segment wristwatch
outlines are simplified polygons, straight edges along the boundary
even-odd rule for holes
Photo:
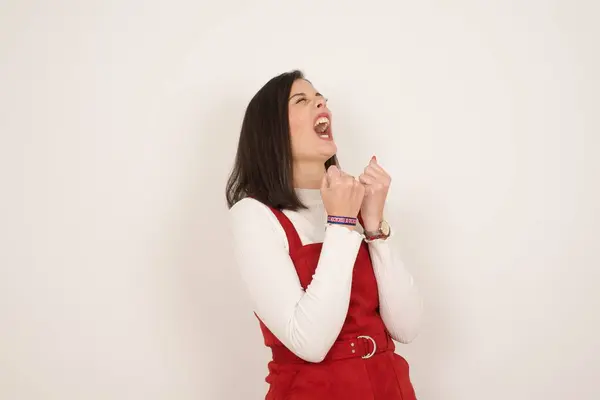
[[[381,239],[386,239],[390,236],[391,230],[389,225],[386,220],[382,220],[378,229],[379,230],[373,231],[364,231],[365,238],[370,241],[372,240]]]

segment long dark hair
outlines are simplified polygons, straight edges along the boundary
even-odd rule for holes
[[[278,75],[266,83],[253,97],[247,107],[243,121],[234,165],[226,185],[226,200],[229,208],[245,197],[250,196],[265,204],[276,208],[294,210],[305,208],[295,193],[293,185],[293,166],[288,111],[288,101],[293,83],[299,79],[306,79],[301,71],[296,70]],[[339,164],[335,155],[325,162],[325,167]]]

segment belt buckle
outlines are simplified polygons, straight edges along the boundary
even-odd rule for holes
[[[373,348],[371,352],[365,355],[361,356],[362,359],[367,359],[372,357],[375,353],[377,349],[377,346],[375,340],[371,337],[367,335],[356,336],[359,338],[366,339],[371,341],[373,345]]]

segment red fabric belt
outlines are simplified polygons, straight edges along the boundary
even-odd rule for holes
[[[388,333],[381,333],[374,335],[359,335],[354,338],[335,341],[331,348],[323,361],[331,361],[358,357],[369,358],[376,354],[387,351],[393,351],[395,347],[394,343]],[[284,346],[271,346],[273,361],[280,364],[294,363],[304,363],[308,362],[300,358]]]

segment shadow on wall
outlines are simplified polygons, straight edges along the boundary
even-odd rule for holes
[[[422,329],[418,337],[410,345],[398,344],[396,352],[406,358],[411,366],[411,377],[418,396],[427,399],[444,398],[445,394],[439,392],[441,382],[451,379],[452,366],[448,361],[458,359],[460,350],[455,344],[461,342],[457,336],[461,334],[460,321],[456,319],[450,320],[450,316],[459,316],[463,314],[451,294],[457,290],[452,281],[445,278],[452,273],[452,266],[444,263],[439,254],[445,254],[441,225],[444,218],[444,210],[442,205],[435,202],[435,196],[424,187],[397,188],[396,202],[389,212],[389,217],[394,226],[398,226],[396,244],[398,253],[407,267],[411,272],[421,292],[424,302],[424,317]]]
[[[228,215],[224,189],[237,147],[243,106],[230,102],[205,113],[197,127],[196,149],[191,152],[192,158],[185,172],[190,178],[183,194],[174,224],[165,230],[166,236],[165,241],[169,243],[174,279],[174,293],[179,306],[177,320],[185,325],[186,359],[191,366],[196,398],[224,399],[263,398],[266,392],[265,377],[267,373],[265,356],[258,324],[251,310],[234,261],[231,249]],[[215,141],[215,135],[221,136]]]

